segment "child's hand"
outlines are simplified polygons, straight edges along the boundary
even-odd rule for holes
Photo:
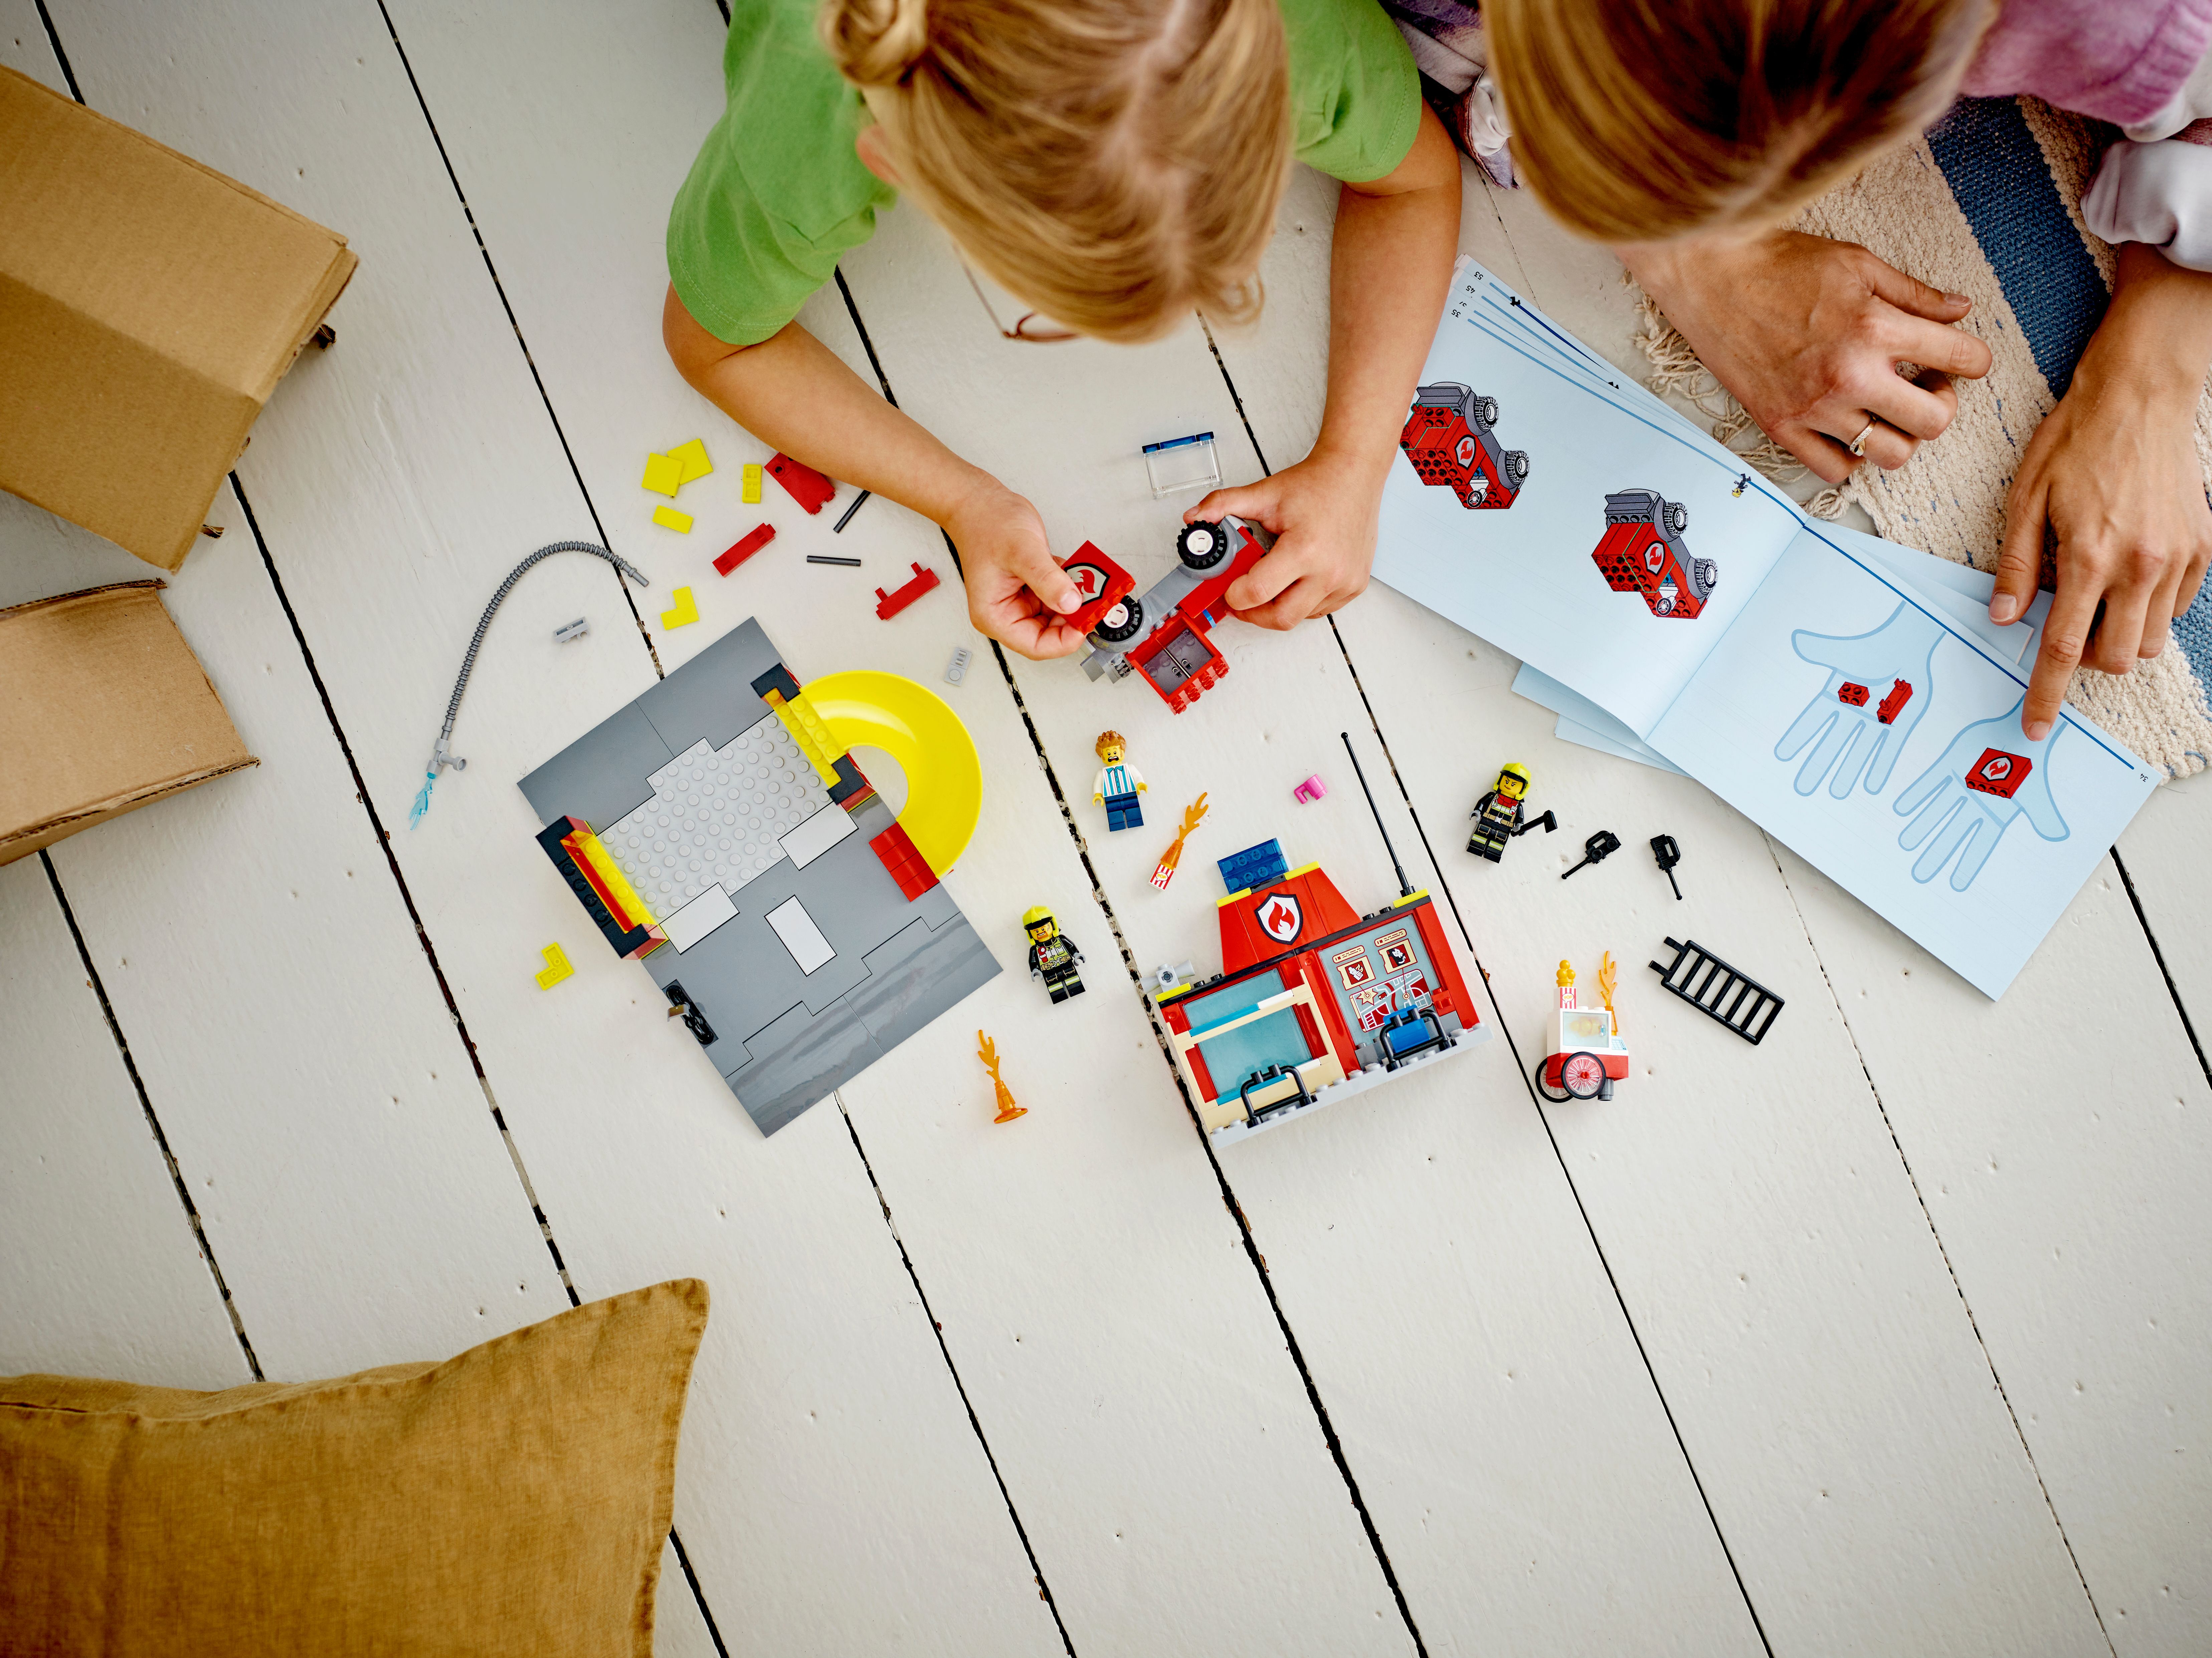
[[[1052,559],[1042,520],[1032,504],[988,477],[960,501],[944,525],[962,557],[971,621],[978,629],[1030,659],[1047,659],[1069,655],[1083,645],[1085,637],[1063,618],[1081,604],[1077,587]]]
[[[1375,467],[1318,453],[1251,485],[1212,491],[1183,516],[1186,523],[1233,513],[1257,523],[1278,537],[1270,552],[1227,590],[1225,603],[1244,623],[1284,631],[1310,617],[1328,614],[1356,598],[1367,586],[1376,548],[1380,495],[1389,466]]]

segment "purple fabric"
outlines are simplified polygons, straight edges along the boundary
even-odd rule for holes
[[[2061,108],[2123,125],[2141,122],[2162,109],[2180,89],[2212,45],[2212,0],[2002,0],[1998,17],[1987,33],[1961,86],[1965,95],[1979,97],[2028,93]]]

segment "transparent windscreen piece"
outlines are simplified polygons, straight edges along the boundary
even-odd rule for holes
[[[1221,482],[1212,433],[1206,432],[1145,446],[1143,452],[1152,492],[1155,500],[1186,489],[1215,487]]]

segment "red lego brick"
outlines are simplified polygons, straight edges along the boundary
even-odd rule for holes
[[[725,576],[773,540],[776,532],[772,525],[762,524],[748,533],[713,562],[716,571]]]
[[[1969,789],[2008,799],[2012,798],[2032,770],[2033,762],[2027,757],[1990,748],[1970,767],[1963,780]]]
[[[1854,707],[1864,707],[1869,699],[1870,692],[1868,687],[1858,683],[1848,682],[1840,686],[1838,692],[1838,701]]]
[[[836,485],[826,476],[780,452],[767,464],[766,469],[810,515],[817,514],[834,496]]]
[[[1891,689],[1878,706],[1877,717],[1879,723],[1888,725],[1893,722],[1898,714],[1914,693],[1911,683],[1900,678],[1894,682]]]
[[[939,878],[916,849],[902,828],[896,823],[870,841],[870,846],[910,902],[939,884]]]
[[[1074,581],[1085,602],[1065,619],[1084,635],[1093,633],[1135,588],[1133,579],[1092,543],[1086,541],[1061,566]]]
[[[939,579],[934,571],[915,562],[911,564],[915,576],[897,589],[887,593],[881,586],[876,589],[878,602],[875,610],[880,619],[891,619],[923,596],[940,585]]]

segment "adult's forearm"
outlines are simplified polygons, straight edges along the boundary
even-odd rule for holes
[[[795,321],[758,345],[717,352],[712,344],[677,333],[682,324],[672,321],[672,353],[689,383],[757,439],[838,479],[907,506],[940,524],[948,522],[962,496],[989,478],[882,398]]]
[[[2212,367],[2212,275],[2178,266],[2152,246],[2130,242],[2117,248],[2114,298],[2089,347],[2098,374],[2127,376],[2148,392],[2194,404]]]
[[[1395,193],[1369,194],[1349,184],[1341,192],[1333,243],[1330,343],[1327,399],[1316,454],[1366,462],[1377,472],[1387,471],[1449,290],[1459,233],[1460,176],[1456,155],[1436,119],[1425,110],[1413,160],[1426,182]]]

